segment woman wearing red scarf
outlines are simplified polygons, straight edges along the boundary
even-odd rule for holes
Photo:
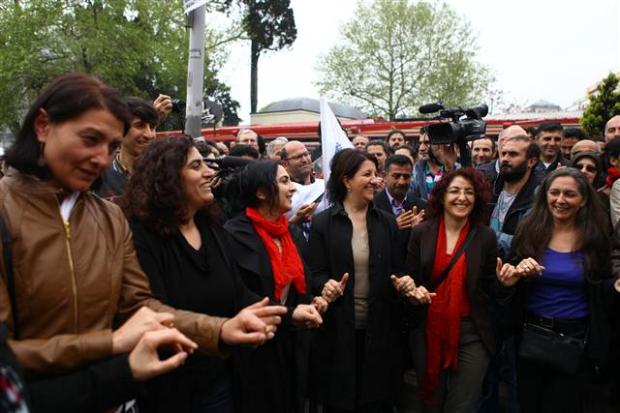
[[[435,412],[472,412],[480,393],[483,380],[491,354],[495,351],[495,340],[490,311],[496,283],[497,244],[494,232],[482,223],[490,196],[490,190],[483,175],[472,168],[464,168],[447,174],[434,188],[427,207],[427,220],[412,229],[408,250],[406,267],[418,286],[408,295],[414,304],[425,305],[427,313],[423,323],[412,333],[412,343],[415,349],[414,362],[421,384],[421,395],[424,411]],[[451,261],[453,263],[446,275],[442,276]],[[452,261],[459,249],[463,253]]]
[[[315,306],[311,304],[312,298],[309,293],[303,263],[288,228],[288,220],[284,214],[291,209],[291,198],[295,189],[285,169],[275,161],[259,161],[248,164],[239,177],[240,197],[246,206],[245,213],[228,221],[224,226],[232,237],[234,257],[240,269],[242,280],[249,289],[260,296],[269,296],[273,302],[287,306],[289,311],[283,318],[282,326],[271,343],[256,349],[246,349],[237,352],[236,377],[239,385],[237,394],[238,398],[237,412],[249,412],[290,413],[294,408],[294,397],[298,391],[300,372],[296,371],[296,360],[304,356],[295,353],[300,348],[297,327],[316,327],[322,323],[322,319]],[[323,310],[327,306],[317,304],[315,299],[314,304]]]

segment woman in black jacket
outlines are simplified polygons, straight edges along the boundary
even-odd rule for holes
[[[283,324],[272,342],[258,349],[241,349],[236,352],[236,377],[239,381],[238,412],[290,413],[298,403],[294,396],[298,393],[299,380],[304,372],[297,371],[295,360],[299,360],[298,332],[297,327],[317,327],[323,320],[314,305],[306,280],[306,274],[302,260],[288,228],[288,220],[284,214],[291,209],[291,199],[295,188],[285,169],[275,161],[259,161],[247,165],[239,177],[240,197],[246,205],[244,213],[228,221],[224,226],[231,236],[235,259],[240,269],[241,278],[246,286],[256,294],[269,297],[273,301],[290,309],[283,319]],[[324,311],[327,305],[322,299],[313,300],[317,307]]]
[[[324,412],[377,412],[393,402],[399,382],[398,371],[398,340],[399,298],[396,290],[406,292],[414,288],[411,277],[396,278],[391,275],[396,271],[402,251],[399,247],[398,229],[394,217],[374,207],[372,203],[377,184],[376,160],[367,154],[353,149],[344,149],[337,153],[332,160],[330,177],[327,185],[328,197],[335,204],[313,218],[310,239],[311,265],[314,291],[331,303],[324,317],[324,326],[318,330],[313,347],[311,380],[317,391],[317,397],[324,407]]]
[[[214,171],[209,168],[189,137],[158,139],[147,148],[136,165],[127,187],[123,207],[130,221],[136,250],[140,262],[149,279],[153,294],[162,301],[181,309],[223,317],[230,317],[246,307],[258,316],[268,301],[246,289],[240,280],[225,232],[210,209],[214,200],[211,188]],[[140,410],[146,412],[190,411],[194,412],[233,413],[232,367],[230,361],[197,353],[188,359],[182,368],[148,383],[146,395],[139,400]]]
[[[423,321],[411,334],[414,363],[421,382],[423,411],[440,412],[472,412],[480,393],[485,372],[491,356],[496,350],[495,336],[491,314],[491,307],[496,288],[497,242],[494,232],[482,223],[490,196],[490,188],[484,176],[473,168],[464,168],[449,173],[438,182],[432,192],[427,210],[428,220],[413,228],[409,242],[406,268],[413,276],[418,287],[410,295],[414,303],[426,306]],[[458,256],[454,255],[459,251],[463,252]]]
[[[610,266],[610,243],[607,233],[607,217],[597,194],[581,172],[572,168],[561,168],[548,175],[537,193],[531,213],[520,224],[512,244],[512,265],[506,264],[499,275],[499,280],[515,294],[513,304],[519,316],[515,327],[518,339],[518,387],[520,408],[525,412],[545,412],[549,411],[580,412],[584,409],[584,387],[588,369],[594,365],[603,367],[607,361],[609,346],[609,304],[615,294]],[[573,350],[577,343],[581,344],[580,354],[569,355],[566,349]],[[557,343],[570,338],[573,343],[567,347]],[[543,340],[536,340],[539,332],[543,334]],[[548,338],[560,336],[557,341]]]

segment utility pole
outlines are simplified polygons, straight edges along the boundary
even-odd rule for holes
[[[195,138],[201,136],[201,118],[203,110],[204,57],[205,47],[205,34],[206,2],[200,1],[201,5],[189,12],[188,17],[189,27],[190,25],[188,71],[187,82],[185,133],[190,136]]]

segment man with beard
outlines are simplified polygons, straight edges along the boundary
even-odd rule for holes
[[[510,252],[511,243],[517,227],[523,216],[531,209],[535,193],[542,176],[538,169],[540,152],[539,148],[526,133],[506,137],[499,135],[502,139],[498,143],[499,149],[499,173],[494,182],[493,198],[490,204],[491,214],[489,225],[496,233],[498,242],[498,252],[502,260],[506,260]],[[503,381],[506,387],[505,408],[507,412],[519,411],[516,390],[516,357],[512,326],[514,314],[508,309],[495,309],[499,321],[499,332],[502,351],[492,361],[487,371],[482,398],[479,402],[477,413],[498,411],[499,382]],[[521,128],[516,125],[504,130],[510,133]]]
[[[376,207],[385,211],[395,216],[399,229],[408,229],[422,220],[423,214],[424,203],[409,190],[412,177],[413,165],[409,158],[403,155],[393,155],[386,160],[385,166],[386,170],[385,183],[385,189],[375,195],[374,202]]]
[[[499,177],[495,180],[493,196],[491,203],[492,210],[489,225],[497,234],[499,250],[502,257],[506,258],[510,251],[510,245],[519,222],[531,207],[536,188],[541,180],[539,174],[534,173],[540,154],[540,150],[536,144],[531,142],[527,135],[518,135],[503,141],[499,159],[500,165]]]

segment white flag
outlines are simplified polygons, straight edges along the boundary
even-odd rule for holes
[[[207,3],[207,0],[184,0],[184,10],[185,14],[189,14],[189,13]]]
[[[342,149],[349,148],[354,148],[330,107],[324,97],[321,97],[320,102],[321,135],[322,157],[322,169],[325,182],[329,180],[331,170],[330,165],[332,159],[335,154]]]

